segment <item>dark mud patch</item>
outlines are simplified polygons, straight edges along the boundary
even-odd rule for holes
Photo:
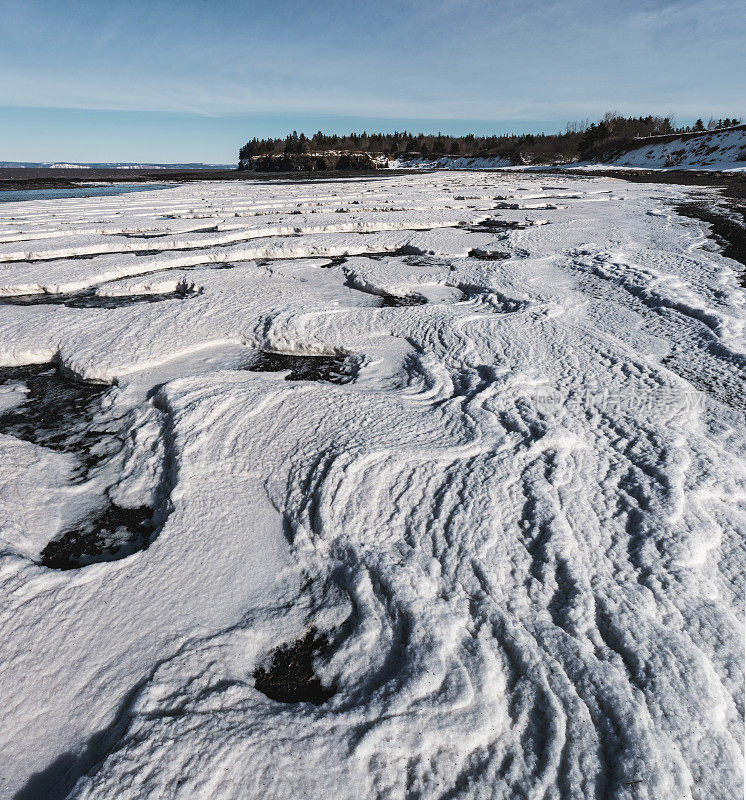
[[[121,450],[120,418],[108,418],[102,411],[104,396],[112,388],[106,384],[85,382],[63,374],[55,363],[17,367],[0,368],[0,385],[17,386],[22,400],[18,405],[0,414],[0,432],[57,451],[74,454],[79,465],[72,480],[77,483],[87,479],[92,469]],[[76,569],[90,564],[118,560],[148,547],[156,530],[154,509],[148,506],[124,508],[111,501],[106,492],[101,507],[87,519],[83,519],[48,543],[41,552],[39,563],[48,568],[60,570]],[[159,513],[161,517],[168,514],[165,504]],[[165,484],[159,493],[165,497]]]
[[[408,307],[426,304],[428,302],[426,298],[420,295],[406,295],[400,296],[388,294],[382,296],[380,307]]]
[[[468,257],[475,258],[481,260],[495,261],[498,260],[506,260],[511,258],[511,253],[503,251],[491,251],[478,248],[474,248],[468,252]]]
[[[93,289],[80,292],[63,294],[47,293],[5,296],[0,298],[0,305],[34,306],[39,305],[59,305],[71,308],[89,308],[114,309],[126,307],[143,303],[152,303],[170,300],[182,300],[197,296],[201,292],[187,287],[179,287],[174,292],[162,293],[132,294],[112,296],[99,296]]]
[[[319,265],[319,269],[329,269],[334,267],[341,266],[348,260],[349,256],[342,255],[340,256],[326,256],[323,255],[319,256],[288,257],[279,259],[267,258],[252,259],[256,266],[261,267],[266,267],[271,265],[279,260],[284,261],[312,261],[324,260],[329,262]],[[248,264],[252,262],[244,262]]]
[[[315,627],[311,627],[303,638],[291,643],[280,646],[271,653],[271,663],[268,668],[258,667],[253,674],[256,689],[274,701],[285,703],[308,702],[317,705],[321,705],[336,693],[336,688],[324,687],[314,671],[314,660],[329,651],[329,638],[323,633],[319,634]]]
[[[27,264],[32,264],[41,261],[51,261],[86,260],[95,259],[102,255],[106,255],[110,254],[106,252],[102,253],[85,254],[66,256],[48,256],[44,255],[35,258],[15,259],[4,262],[2,262],[4,266],[10,265]]]
[[[147,249],[143,250],[139,250],[130,252],[127,252],[127,255],[134,255],[138,257],[152,256],[160,254],[166,252],[171,252],[171,249]],[[177,248],[178,252],[183,252],[186,248]],[[191,249],[201,249],[199,248],[188,248]]]
[[[250,371],[263,372],[273,372],[290,371],[285,380],[290,381],[322,381],[341,385],[354,382],[359,368],[359,359],[351,356],[285,354],[263,351],[244,368]]]
[[[721,247],[721,253],[726,257],[734,260],[746,267],[746,206],[739,203],[730,203],[730,210],[733,215],[738,215],[743,219],[741,223],[711,203],[692,202],[677,205],[673,208],[678,214],[701,221],[710,225],[713,237]],[[741,285],[746,289],[746,270],[739,277]]]
[[[153,521],[153,509],[147,506],[131,509],[127,509],[110,502],[108,506],[92,519],[86,520],[77,527],[64,533],[58,538],[49,542],[42,551],[39,563],[51,569],[63,570],[77,569],[91,564],[118,560],[148,547],[152,535],[156,527]]]
[[[82,456],[89,467],[102,458],[103,454],[95,452],[103,439],[112,436],[111,432],[92,429],[93,422],[100,410],[102,397],[111,387],[107,384],[85,382],[62,374],[56,364],[47,364],[0,368],[0,386],[18,384],[21,392],[25,386],[24,400],[17,406],[0,414],[0,432],[30,442],[59,451],[76,453]]]
[[[452,262],[445,258],[437,256],[423,255],[411,255],[403,258],[403,262],[408,265],[426,268],[452,268]]]
[[[479,233],[488,233],[507,232],[515,230],[522,230],[531,226],[529,224],[513,220],[502,220],[489,218],[478,223],[467,223],[457,226],[470,232]]]

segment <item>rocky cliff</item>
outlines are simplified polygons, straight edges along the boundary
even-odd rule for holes
[[[339,152],[329,151],[320,153],[283,154],[253,156],[239,161],[239,169],[261,172],[325,171],[330,170],[371,170],[384,169],[388,167],[388,158],[384,155],[355,152]]]

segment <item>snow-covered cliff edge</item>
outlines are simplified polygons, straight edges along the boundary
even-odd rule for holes
[[[699,169],[720,170],[746,170],[746,124],[731,128],[715,131],[675,136],[650,137],[640,141],[640,145],[602,160],[604,165],[640,168]]]

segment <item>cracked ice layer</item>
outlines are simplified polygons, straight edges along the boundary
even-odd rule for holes
[[[0,742],[2,784],[9,797],[158,798],[496,797],[731,798],[740,788],[743,733],[743,598],[746,467],[744,302],[738,264],[722,256],[706,225],[675,213],[689,190],[595,178],[453,172],[300,183],[205,182],[124,196],[2,204],[0,212],[0,362],[0,631],[4,643],[0,688],[6,703]]]

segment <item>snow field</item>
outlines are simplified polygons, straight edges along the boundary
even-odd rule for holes
[[[1,796],[96,798],[513,798],[734,798],[742,793],[744,533],[746,529],[745,320],[738,265],[710,248],[705,227],[673,211],[688,189],[593,178],[465,172],[313,182],[199,183],[135,195],[0,205],[0,362],[6,366],[50,364],[48,380],[85,380],[111,385],[87,405],[71,401],[48,442],[32,442],[4,421],[51,401],[20,379],[0,382],[0,629],[5,644],[0,676],[6,723],[0,730]],[[44,565],[43,549],[72,527],[111,508],[153,510],[150,545],[62,571]],[[301,639],[311,625],[327,634],[332,646],[315,661],[315,673],[335,694],[322,705],[276,703],[254,688],[253,673],[276,647]],[[350,358],[352,380],[285,380],[289,372],[251,371],[257,353]],[[111,307],[75,305],[81,294],[119,302]]]

